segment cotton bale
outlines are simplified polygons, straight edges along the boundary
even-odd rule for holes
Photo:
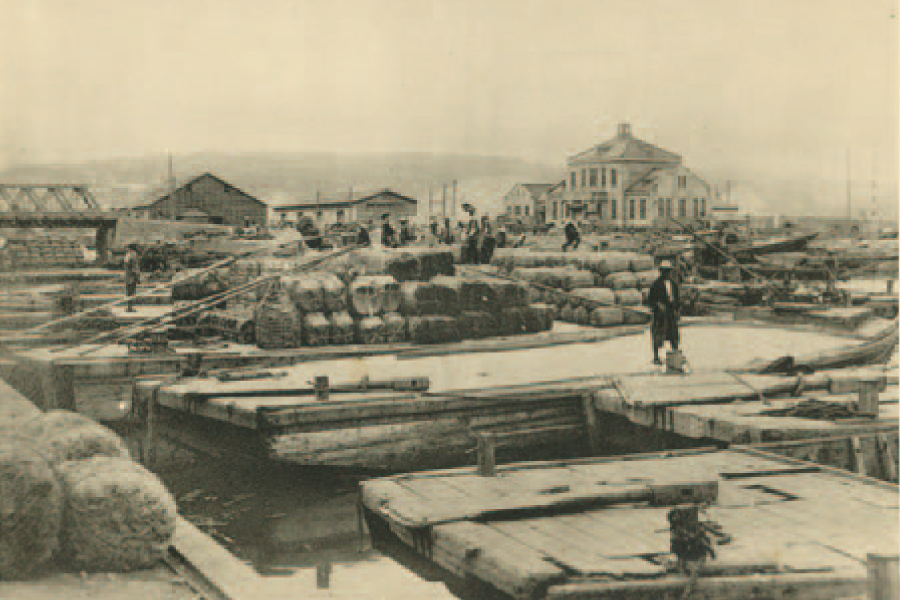
[[[381,344],[385,342],[385,332],[384,321],[378,316],[362,317],[358,324],[358,339],[361,344]]]
[[[407,327],[406,318],[397,313],[386,313],[382,318],[384,325],[384,338],[386,343],[398,343],[407,340]]]
[[[430,344],[454,342],[460,339],[456,320],[452,317],[430,315],[428,316],[417,316],[409,317],[407,321],[410,341],[419,344]]]
[[[621,325],[624,321],[623,309],[612,307],[597,307],[591,314],[591,324],[597,327],[604,327]]]
[[[520,307],[528,304],[529,296],[529,285],[522,283],[513,281],[498,279],[489,279],[488,282],[493,289],[499,305],[505,307]]]
[[[564,322],[573,323],[575,322],[574,313],[575,309],[570,305],[565,305],[560,311],[559,315],[559,319]]]
[[[623,289],[637,288],[637,280],[634,274],[629,271],[623,271],[610,274],[605,279],[606,284],[614,290]]]
[[[635,253],[630,255],[629,262],[629,268],[632,272],[636,272],[653,270],[655,265],[655,260],[652,255],[640,254]]]
[[[641,291],[634,289],[617,289],[615,292],[615,304],[622,306],[637,306],[642,304],[643,297]]]
[[[640,271],[634,273],[637,283],[637,287],[641,289],[649,288],[659,276],[659,270],[652,269]]]
[[[486,311],[494,314],[498,309],[499,304],[495,291],[488,282],[480,279],[472,279],[455,276],[437,276],[430,281],[434,286],[439,286],[454,290],[456,294],[459,310],[464,311]]]
[[[0,439],[0,581],[22,580],[36,576],[44,572],[58,548],[63,509],[63,495],[51,465],[36,448],[25,439],[17,438]]]
[[[128,571],[148,568],[158,565],[165,555],[175,531],[177,512],[175,500],[157,477],[131,460],[108,457],[95,457],[91,459],[62,463],[56,470],[64,489],[65,505],[62,535],[65,541],[65,553],[74,567],[89,571]]]
[[[553,322],[558,311],[555,305],[543,303],[532,303],[527,307],[526,318],[526,327],[529,332],[537,332],[548,331],[552,329]]]
[[[513,307],[511,308],[503,308],[499,314],[498,324],[499,334],[505,336],[522,334],[527,332],[525,321],[524,309],[519,307]]]
[[[376,316],[388,312],[398,312],[401,300],[400,286],[392,276],[376,275],[359,277],[351,283],[349,291],[350,304],[353,311],[357,314],[363,316]]]
[[[590,325],[590,313],[588,309],[584,306],[578,306],[573,312],[573,318],[575,322],[581,325]]]
[[[19,428],[18,435],[31,441],[35,449],[42,453],[52,466],[64,461],[90,458],[94,456],[129,457],[127,447],[122,439],[110,429],[78,413],[62,410],[51,410],[37,415],[32,419],[22,423]]]
[[[623,323],[628,325],[637,324],[644,324],[649,322],[651,317],[648,313],[639,312],[635,310],[623,310]]]
[[[321,273],[319,276],[322,295],[322,302],[323,308],[326,313],[333,313],[347,311],[346,290],[344,283],[340,278],[333,274],[327,273]]]
[[[315,273],[282,276],[280,280],[289,297],[301,314],[325,312],[322,288],[322,281]]]
[[[333,345],[345,345],[354,343],[356,336],[356,331],[355,324],[349,313],[345,311],[333,313],[328,317],[330,327],[327,333],[330,337],[330,343]]]
[[[400,313],[404,315],[452,315],[458,312],[457,290],[453,288],[429,282],[402,282],[400,286],[401,298]]]
[[[332,322],[322,313],[311,313],[303,316],[303,336],[304,344],[310,346],[323,346],[330,345],[332,341]]]
[[[565,276],[564,285],[564,289],[571,290],[582,288],[589,288],[594,286],[594,276],[591,271],[572,268],[568,268],[564,270]]]
[[[595,303],[599,303],[605,305],[612,305],[616,304],[616,296],[613,290],[603,287],[592,287],[588,288],[580,288],[573,291],[572,294],[577,297],[582,298]]]
[[[480,339],[498,335],[499,329],[499,324],[497,319],[489,313],[485,311],[462,311],[457,318],[457,326],[459,333],[460,339]]]

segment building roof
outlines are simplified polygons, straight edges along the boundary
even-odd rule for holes
[[[542,193],[549,191],[553,186],[555,184],[535,183],[523,183],[522,186],[525,187],[534,199],[538,199]]]
[[[632,136],[630,126],[626,124],[621,124],[616,137],[571,157],[567,161],[569,165],[575,165],[603,161],[667,162],[680,164],[682,159],[680,155],[663,149],[655,145]]]
[[[655,167],[651,168],[643,175],[626,188],[625,193],[648,193],[652,191],[653,184],[657,183],[659,177],[664,174],[673,174],[677,172],[683,173],[694,176],[705,186],[709,189],[709,184],[701,178],[682,165],[671,165],[663,167]]]
[[[189,187],[198,181],[206,178],[210,178],[216,180],[228,189],[233,190],[254,201],[265,207],[266,203],[259,199],[247,193],[233,185],[210,173],[206,172],[189,180],[180,186],[175,191],[176,193],[181,190]],[[170,194],[168,193],[159,198],[149,205],[134,207],[136,209],[141,209],[148,208],[154,205],[167,200],[170,198]]]
[[[386,188],[374,193],[371,193],[354,198],[345,196],[320,196],[315,200],[298,203],[281,205],[273,207],[273,210],[277,212],[290,212],[300,210],[307,210],[323,208],[348,208],[354,205],[359,205],[377,197],[389,196],[407,203],[418,205],[417,199],[412,197],[406,196]]]

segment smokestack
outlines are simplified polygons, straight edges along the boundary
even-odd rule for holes
[[[625,139],[631,137],[631,128],[630,124],[626,123],[622,123],[618,125],[618,138]]]

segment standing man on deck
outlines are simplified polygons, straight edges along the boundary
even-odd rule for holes
[[[574,222],[569,221],[564,228],[564,233],[566,238],[566,242],[562,247],[562,251],[565,252],[568,247],[572,247],[576,251],[580,243],[580,234]]]
[[[669,260],[663,260],[659,267],[660,274],[650,288],[646,303],[652,309],[652,322],[651,329],[653,349],[653,364],[662,364],[659,357],[659,350],[668,340],[673,351],[678,350],[679,342],[679,334],[678,323],[680,308],[680,302],[679,287],[673,276],[673,265]]]
[[[126,248],[125,260],[124,264],[125,270],[125,292],[128,299],[126,312],[135,312],[133,304],[133,298],[136,294],[137,285],[140,279],[140,261],[137,250],[137,245],[134,243],[129,243]]]
[[[383,247],[396,247],[395,232],[389,221],[389,213],[384,213],[382,216],[382,228],[381,243]]]

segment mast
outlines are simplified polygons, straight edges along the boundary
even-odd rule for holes
[[[848,147],[846,157],[846,173],[847,177],[846,186],[847,215],[848,220],[852,220],[852,204],[851,181],[851,159],[850,150]]]
[[[173,160],[171,151],[168,156],[168,173],[167,182],[169,190],[170,219],[174,221],[176,220],[176,199],[175,195],[176,187],[176,183],[173,166]]]

